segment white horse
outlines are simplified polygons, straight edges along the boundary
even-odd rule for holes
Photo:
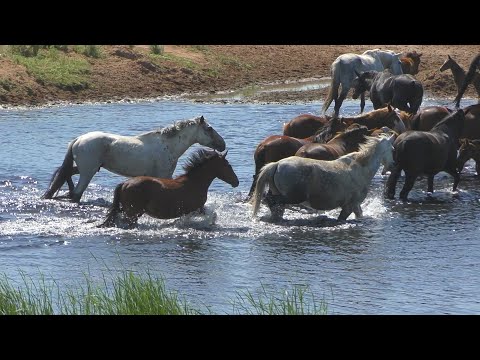
[[[114,173],[129,177],[145,175],[163,178],[171,178],[176,166],[179,157],[192,145],[196,143],[221,151],[225,150],[225,141],[207,122],[203,116],[195,118],[176,122],[170,126],[135,136],[124,136],[101,132],[89,132],[78,137],[70,142],[63,163],[54,173],[48,189],[43,195],[43,199],[51,199],[56,192],[67,182],[69,187],[69,198],[75,202],[79,202],[82,195],[94,175],[102,167]],[[75,174],[80,174],[79,180],[75,188],[71,178]],[[75,161],[76,167],[72,166]]]
[[[403,74],[403,70],[402,70],[400,57],[403,53],[396,53],[391,50],[386,50],[374,49],[372,50],[368,50],[363,53],[363,55],[378,56],[380,59],[385,70],[386,69],[390,69],[390,72],[394,75],[399,75]]]
[[[365,71],[375,70],[380,72],[387,68],[389,68],[393,74],[403,74],[399,57],[400,53],[396,54],[389,50],[384,51],[377,49],[366,51],[361,55],[350,53],[341,55],[331,64],[331,82],[329,92],[324,102],[322,109],[323,114],[327,110],[331,103],[335,100],[334,112],[337,117],[339,113],[339,110],[351,87],[352,82],[356,76],[355,72],[361,73]],[[365,94],[361,95],[361,106],[362,112],[365,102]],[[342,87],[340,95],[337,93],[341,84]]]
[[[366,197],[373,177],[381,164],[388,167],[393,163],[393,147],[394,135],[387,137],[369,137],[366,143],[360,146],[360,151],[348,154],[332,161],[316,160],[294,156],[265,165],[258,176],[253,203],[253,216],[257,214],[265,187],[269,186],[270,190],[265,199],[274,219],[282,218],[286,204],[302,204],[318,210],[329,210],[341,207],[341,212],[337,220],[346,220],[353,211],[357,218],[362,216],[361,204]]]

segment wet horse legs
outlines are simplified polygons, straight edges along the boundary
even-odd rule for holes
[[[394,199],[396,186],[397,182],[402,170],[400,166],[399,165],[395,165],[391,171],[391,173],[387,181],[386,186],[385,196],[389,199]]]
[[[285,204],[283,200],[283,196],[281,195],[276,195],[272,194],[269,190],[264,199],[271,212],[273,221],[274,220],[281,220],[283,216],[285,209]]]
[[[413,187],[415,181],[417,177],[418,176],[406,172],[405,175],[405,182],[403,187],[400,193],[400,199],[406,201],[409,193]]]

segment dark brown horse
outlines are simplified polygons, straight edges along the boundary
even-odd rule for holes
[[[469,69],[461,86],[458,91],[457,95],[454,101],[456,104],[456,108],[460,107],[460,102],[462,97],[468,86],[474,79],[476,74],[477,68],[480,69],[480,54],[479,54],[474,57],[469,66]]]
[[[139,217],[145,213],[155,218],[166,219],[175,218],[203,208],[207,200],[208,187],[216,177],[234,187],[238,187],[239,181],[229,162],[225,158],[226,154],[221,154],[212,150],[200,149],[188,159],[184,168],[186,173],[173,179],[167,179],[144,176],[133,177],[118,185],[115,189],[113,202],[106,219],[101,226],[114,226],[118,214],[123,212],[130,228],[136,226]]]
[[[411,52],[407,52],[401,57],[400,58],[402,70],[404,74],[407,74],[414,75],[418,74],[420,61],[420,57],[422,56],[422,53],[418,53],[415,51]]]
[[[328,123],[319,129],[316,134],[303,139],[282,135],[273,135],[266,138],[257,146],[254,154],[255,168],[255,172],[250,190],[246,200],[248,201],[253,194],[256,185],[256,181],[258,174],[263,166],[271,162],[275,162],[287,157],[295,155],[298,149],[304,145],[311,142],[320,143],[325,143],[332,139],[337,132],[344,131],[348,126],[339,118],[332,118]]]
[[[436,124],[447,116],[451,114],[452,110],[444,106],[428,106],[419,110],[419,112],[413,116],[410,120],[410,129],[412,130],[427,131],[431,130],[434,126]]]
[[[457,163],[457,149],[460,135],[463,130],[465,116],[463,110],[459,110],[441,121],[431,130],[427,132],[411,130],[399,135],[394,143],[394,157],[395,163],[387,180],[386,195],[389,199],[393,199],[395,194],[395,187],[402,170],[405,172],[405,182],[400,194],[400,199],[407,200],[408,194],[412,188],[417,177],[421,174],[427,174],[428,192],[433,193],[433,185],[434,175],[441,171],[445,171],[454,177],[453,191],[456,190],[460,177],[456,167]]]
[[[416,113],[420,107],[423,99],[423,85],[410,74],[393,75],[388,69],[380,72],[371,70],[362,73],[354,72],[357,76],[352,83],[354,90],[352,97],[354,99],[368,91],[370,94],[370,99],[373,105],[374,109],[378,109],[389,104],[398,109],[411,113]],[[363,111],[365,101],[361,100],[361,111]]]
[[[465,80],[466,74],[465,70],[453,59],[447,54],[447,59],[444,63],[440,68],[441,73],[442,72],[450,69],[453,76],[454,81],[457,88],[457,94],[459,94],[462,86]],[[474,73],[472,81],[477,93],[480,101],[480,73]],[[463,97],[463,92],[462,95]]]
[[[309,114],[301,114],[290,121],[284,124],[283,129],[283,135],[297,138],[302,139],[312,136],[317,131],[322,127],[327,124],[332,117],[326,115],[320,116],[316,116]]]
[[[428,131],[434,127],[434,125],[440,121],[453,111],[449,109],[441,106],[433,106],[425,108],[414,117],[412,118],[411,125],[412,130]],[[465,114],[465,122],[461,138],[465,138],[473,140],[476,139],[480,139],[480,104],[476,104],[465,107],[463,110]]]
[[[463,170],[465,164],[469,159],[473,159],[476,163],[476,169],[477,175],[480,175],[480,139],[474,140],[465,139],[461,139],[460,142],[461,145],[459,150],[459,154],[457,160],[457,169],[459,173]]]
[[[326,144],[312,143],[308,143],[302,146],[295,154],[295,156],[320,160],[333,160],[351,152],[358,151],[359,145],[366,141],[366,137],[370,132],[366,126],[356,124],[352,124],[346,131],[337,135]]]

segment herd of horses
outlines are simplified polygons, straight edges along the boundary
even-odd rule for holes
[[[383,163],[383,174],[390,172],[385,185],[385,198],[394,199],[398,179],[403,171],[406,178],[399,199],[406,200],[418,176],[427,175],[427,191],[432,194],[434,175],[444,170],[454,178],[453,191],[456,191],[465,162],[472,158],[477,162],[476,169],[480,176],[480,103],[459,109],[460,101],[467,86],[472,81],[480,97],[480,77],[476,71],[480,64],[480,55],[475,56],[467,73],[449,56],[439,71],[451,70],[458,88],[455,110],[442,106],[419,107],[423,100],[423,85],[414,77],[418,72],[421,54],[415,52],[397,53],[387,50],[373,49],[360,54],[342,54],[331,65],[331,85],[320,116],[302,114],[283,125],[283,135],[271,135],[258,144],[254,153],[255,171],[252,184],[246,200],[252,202],[254,216],[258,213],[262,199],[269,208],[273,219],[281,219],[286,206],[300,204],[316,210],[342,209],[337,220],[346,220],[352,212],[358,217],[362,216],[361,204],[366,197],[373,177]],[[162,219],[174,218],[204,209],[210,184],[216,177],[236,188],[240,182],[226,158],[226,143],[202,115],[196,118],[176,122],[170,126],[135,136],[123,136],[100,132],[89,132],[78,137],[70,142],[62,165],[54,172],[48,188],[43,195],[44,199],[66,199],[78,203],[95,173],[102,168],[129,178],[116,186],[112,203],[105,220],[100,226],[114,226],[126,221],[128,227],[135,227],[140,216],[145,214]],[[361,114],[356,116],[340,116],[340,107],[352,87],[354,99],[361,97]],[[197,143],[212,149],[203,148],[193,153],[184,166],[185,173],[172,179],[179,157],[192,145]],[[363,114],[366,92],[370,97],[374,110]],[[69,189],[67,195],[55,196],[66,182]],[[332,102],[335,102],[333,115],[324,114]],[[71,176],[80,174],[75,186]]]

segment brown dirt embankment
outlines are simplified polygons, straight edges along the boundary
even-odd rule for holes
[[[420,70],[416,77],[423,83],[427,95],[439,98],[453,99],[457,93],[450,70],[440,74],[439,69],[449,54],[464,68],[468,67],[472,58],[480,52],[480,45],[283,45],[189,45],[164,46],[164,56],[152,56],[148,45],[125,46],[101,46],[103,56],[99,58],[86,57],[68,50],[65,56],[84,57],[88,62],[88,85],[80,89],[64,87],[41,81],[9,55],[0,55],[0,104],[8,106],[27,105],[39,105],[59,101],[75,102],[94,101],[113,101],[128,98],[151,98],[168,95],[178,95],[188,93],[210,93],[241,88],[249,85],[301,80],[307,78],[330,77],[330,64],[340,55],[348,52],[359,53],[372,48],[390,49],[398,52],[414,50],[422,54]],[[254,94],[245,97],[244,101],[264,101],[275,102],[298,101],[318,101],[325,97],[327,89],[303,91],[283,91],[271,93]],[[471,86],[466,93],[465,97],[477,97]]]

